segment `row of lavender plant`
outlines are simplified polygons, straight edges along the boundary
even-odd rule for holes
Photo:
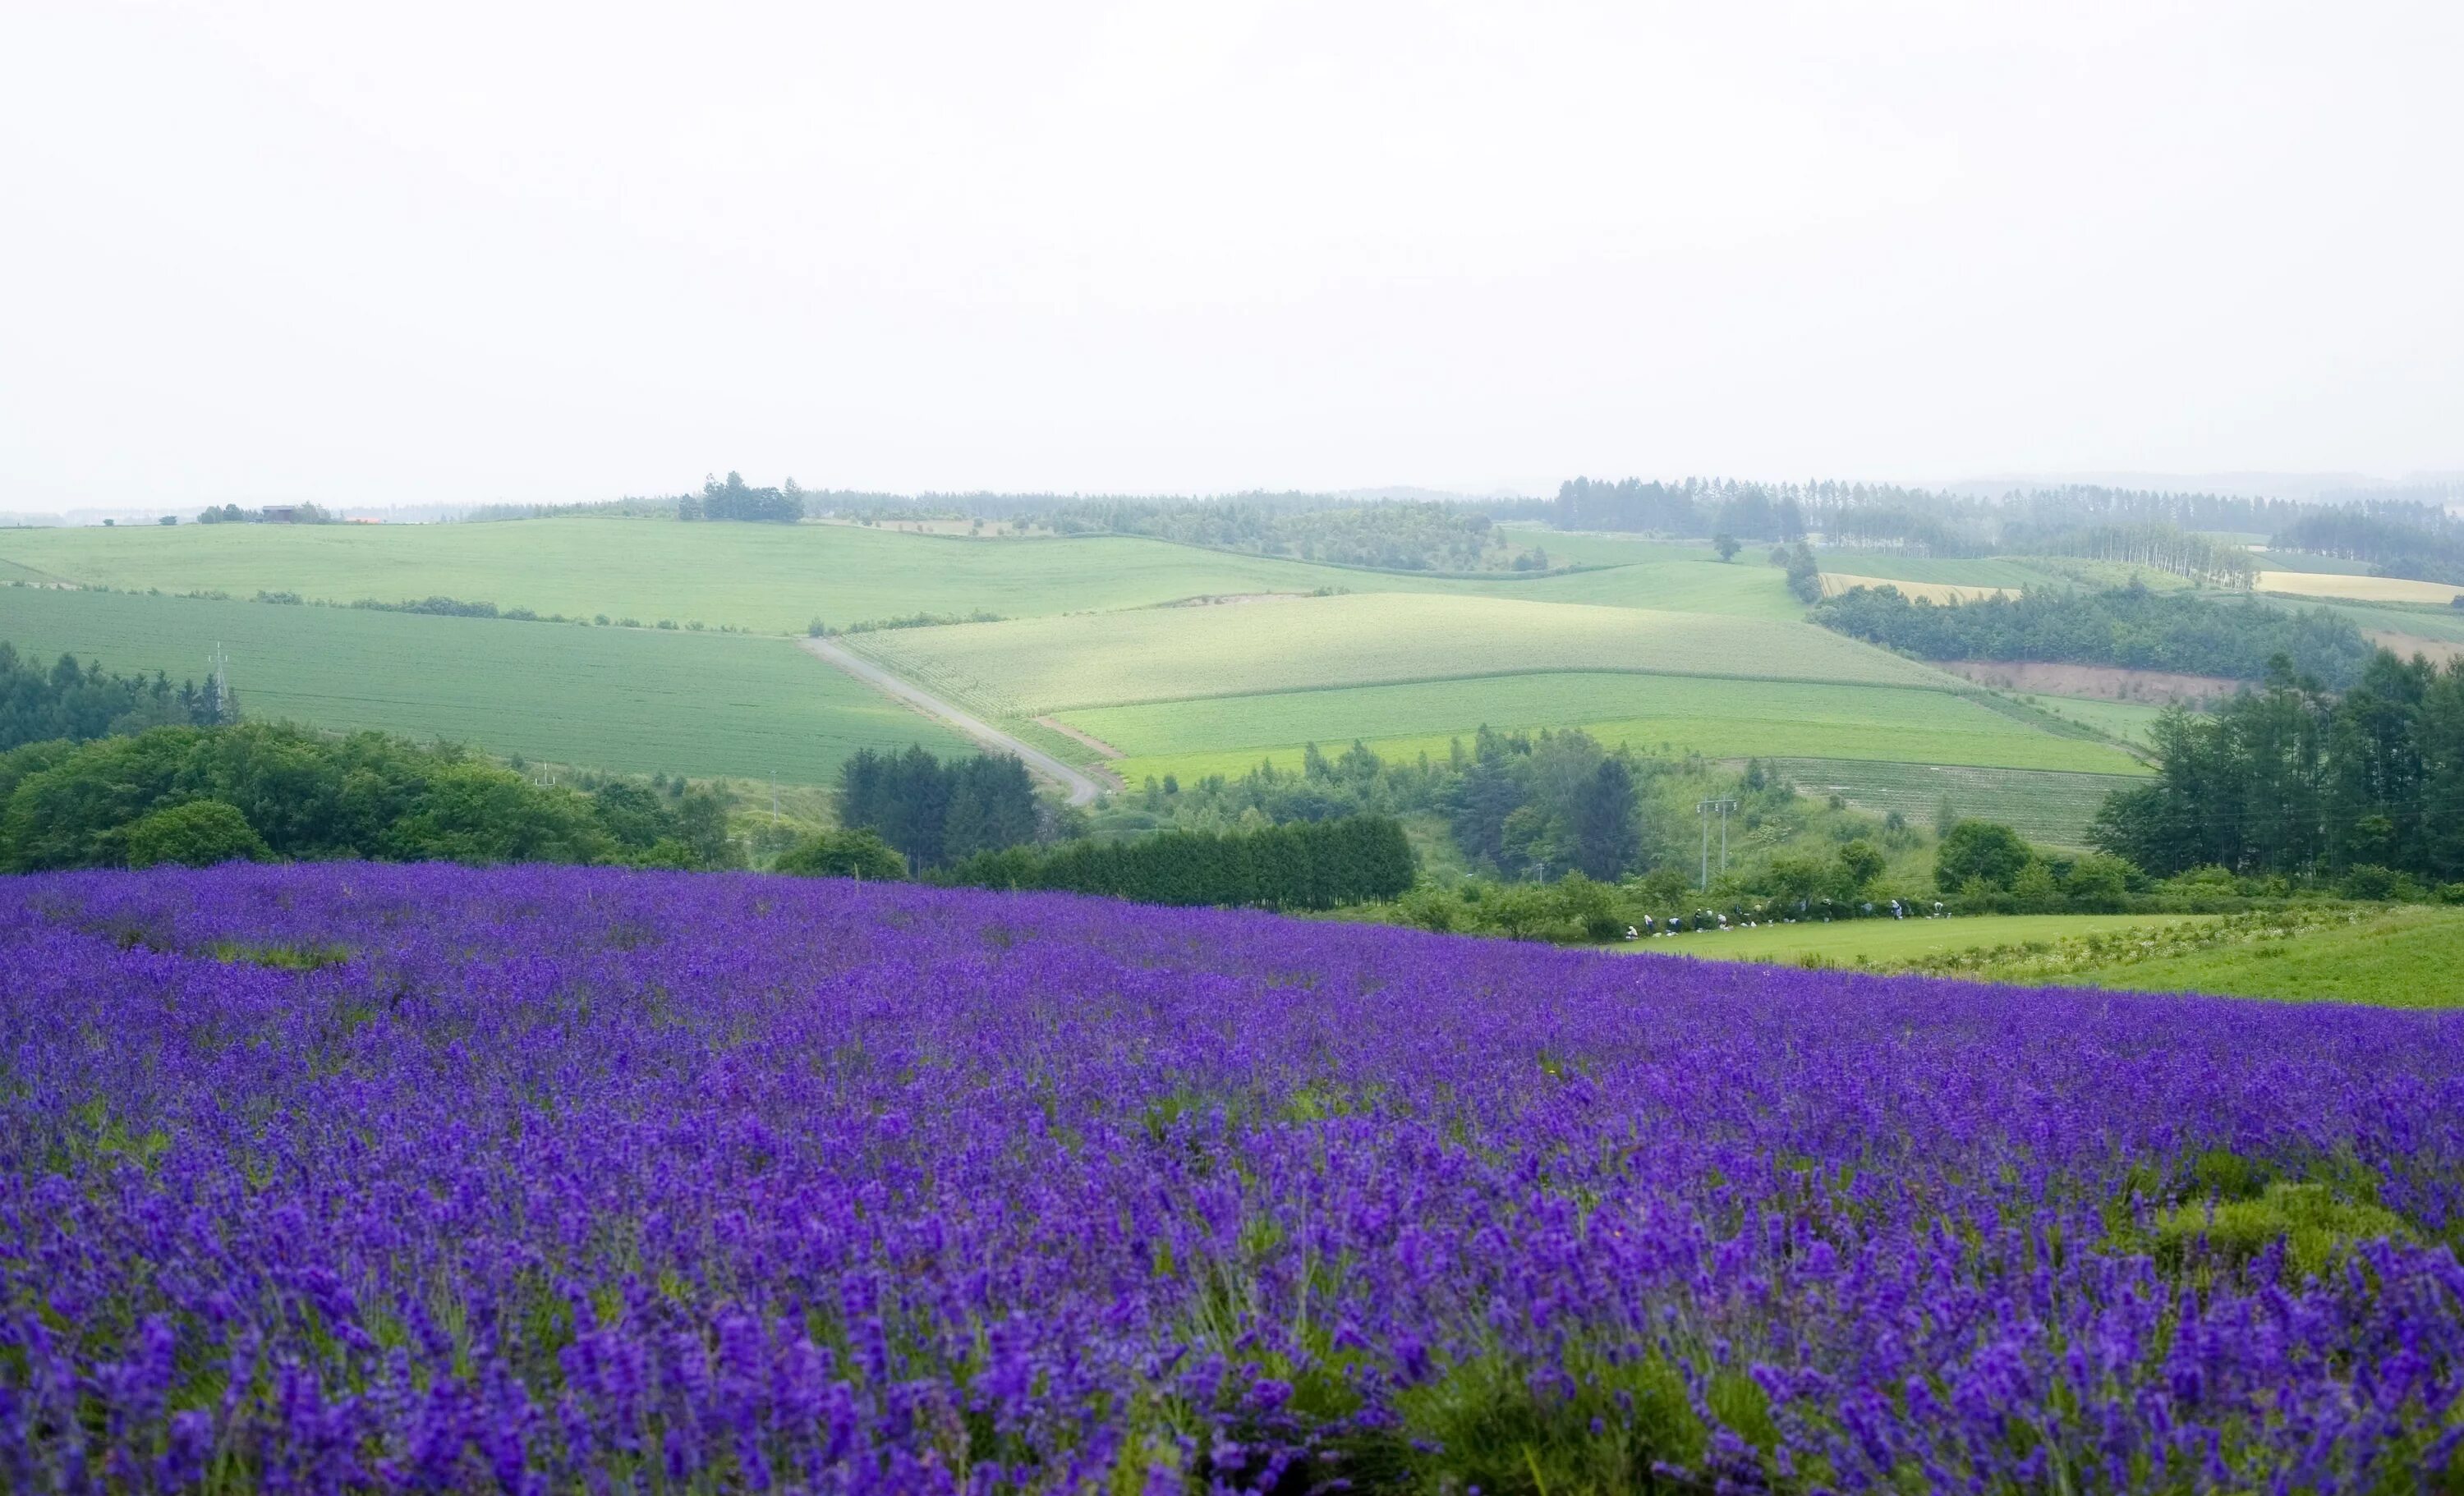
[[[2464,1022],[2439,1015],[2051,991],[1571,954],[1387,930],[1031,896],[715,875],[334,865],[18,878],[0,887],[0,1480],[8,1490],[721,1490],[1646,1489],[2408,1489],[2441,1478],[2464,1426]]]

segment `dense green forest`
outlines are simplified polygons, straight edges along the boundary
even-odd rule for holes
[[[0,753],[0,868],[14,871],[167,861],[202,864],[236,858],[609,862],[686,868],[737,866],[723,801],[712,791],[609,779],[585,781],[583,787],[544,786],[451,747],[428,747],[374,732],[329,738],[294,726],[247,723],[221,727],[164,727],[79,743],[58,738]]]
[[[2244,693],[2206,715],[2168,713],[2150,733],[2161,765],[2158,777],[2109,800],[2094,832],[2098,845],[2155,874],[2214,865],[2243,873],[2361,875],[2354,891],[2383,897],[2391,874],[2439,882],[2464,881],[2464,661],[2440,668],[2380,651],[2350,689],[2335,695],[2281,661],[2261,691]]]
[[[916,869],[931,869],[1037,839],[1042,819],[1034,786],[1023,762],[1014,756],[986,754],[944,761],[917,744],[896,755],[862,749],[843,764],[838,803],[842,825],[874,831]]]
[[[1479,509],[1451,503],[1398,501],[1337,503],[1303,508],[1242,498],[1195,501],[1100,499],[1063,504],[1038,517],[1059,534],[1127,534],[1304,561],[1397,570],[1461,572],[1546,569],[1550,561],[1542,549],[1511,546]]]
[[[2013,553],[2102,561],[2148,568],[2211,585],[2247,590],[2254,583],[2258,567],[2247,548],[2161,522],[2122,523],[2053,529],[2020,539],[2006,548]]]
[[[1952,604],[1909,599],[1893,587],[1858,587],[1815,606],[1812,620],[1839,632],[1926,660],[2051,661],[2132,668],[2253,680],[2265,677],[2276,655],[2286,656],[2297,671],[2337,688],[2358,679],[2373,651],[2353,622],[2326,608],[2287,609],[2247,598],[2225,601],[2180,592],[2157,593],[2135,584],[2103,591],[2041,591]]]
[[[79,741],[163,725],[209,725],[236,715],[235,703],[226,699],[217,682],[209,678],[203,687],[187,681],[175,688],[160,673],[151,678],[106,672],[98,662],[82,667],[67,653],[47,670],[20,657],[11,645],[0,640],[0,751],[55,738]]]
[[[1394,898],[1413,887],[1416,863],[1400,825],[1389,817],[1363,815],[1237,832],[1170,832],[1128,842],[1075,841],[1045,851],[1022,847],[979,855],[951,868],[935,881],[990,888],[1057,890],[1169,905],[1211,905],[1295,910],[1324,910]]]

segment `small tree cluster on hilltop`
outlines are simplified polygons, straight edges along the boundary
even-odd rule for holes
[[[739,473],[731,470],[723,480],[714,477],[707,480],[699,495],[686,495],[678,501],[678,518],[688,520],[721,520],[784,523],[796,523],[804,517],[803,493],[791,476],[779,487],[755,488],[747,485]]]

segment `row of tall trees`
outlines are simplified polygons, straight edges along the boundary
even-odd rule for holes
[[[2280,548],[2369,562],[2379,574],[2464,585],[2464,526],[2441,509],[2415,503],[2369,503],[2306,514],[2277,534],[2274,543]]]
[[[1014,756],[984,754],[944,761],[918,744],[895,755],[862,749],[844,764],[838,800],[842,825],[873,830],[919,869],[941,867],[985,852],[1031,842],[1038,836],[1039,811],[1033,784],[1023,763]]]
[[[2284,655],[2298,671],[2338,688],[2358,679],[2373,649],[2349,619],[2324,607],[2286,609],[2245,597],[2229,601],[2179,592],[2156,592],[2136,584],[2099,592],[2046,590],[1950,604],[1910,599],[1893,587],[1857,587],[1815,605],[1811,618],[1826,627],[1924,659],[2069,662],[2255,680],[2266,676],[2274,656]]]
[[[1399,823],[1388,817],[1356,816],[1240,832],[1173,832],[1124,842],[1075,841],[1047,851],[1018,847],[975,857],[951,868],[940,881],[982,887],[1066,891],[1163,905],[1322,910],[1395,898],[1412,887],[1416,873],[1415,858]]]
[[[1795,540],[1806,535],[1807,523],[1798,494],[1790,487],[1692,478],[1674,483],[1635,478],[1608,481],[1578,477],[1562,483],[1551,517],[1558,528],[1639,532],[1688,537],[1721,534],[1752,540]]]
[[[2349,690],[2335,695],[2280,659],[2260,690],[2243,693],[2206,715],[2168,712],[2150,731],[2161,767],[2156,779],[2109,799],[2093,831],[2098,846],[2159,875],[2212,865],[2246,873],[2305,874],[2370,867],[2444,882],[2464,879],[2464,661],[2440,668],[2380,650]]]
[[[2145,567],[2211,585],[2246,590],[2254,584],[2258,567],[2246,547],[2161,522],[2124,523],[2060,528],[2017,541],[2011,549],[2027,554],[2095,560]]]
[[[189,681],[174,687],[161,671],[152,677],[106,672],[98,661],[84,666],[64,652],[48,670],[18,654],[11,644],[0,640],[0,751],[55,738],[80,741],[168,724],[209,725],[236,716],[235,703],[226,700],[217,681],[209,677],[203,687]]]

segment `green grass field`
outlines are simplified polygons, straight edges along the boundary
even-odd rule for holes
[[[801,634],[815,616],[836,626],[923,612],[963,614],[979,609],[1013,617],[1138,606],[1193,596],[1394,586],[1398,579],[1131,538],[972,539],[898,534],[843,525],[767,525],[583,517],[503,522],[415,525],[234,525],[0,531],[0,558],[56,580],[139,590],[296,591],[312,600],[389,602],[438,595],[561,614],[729,625],[762,632]]]
[[[2373,570],[2369,562],[2300,553],[2270,550],[2253,554],[2253,560],[2261,569],[2304,572],[2319,574],[2366,576]]]
[[[1837,921],[1830,924],[1803,923],[1696,933],[1618,944],[1616,951],[1771,963],[1797,963],[1810,957],[1842,966],[1865,964],[1881,968],[1974,949],[2179,926],[2210,916],[2044,914]]]
[[[2025,560],[2007,558],[1958,560],[1908,556],[1890,551],[1825,548],[1816,553],[1822,572],[1886,580],[1988,587],[2043,586],[2057,579],[2039,566]]]
[[[2364,913],[2356,922],[2297,932],[2288,938],[2246,940],[2131,963],[2084,967],[2078,979],[2101,987],[2148,991],[2194,991],[2286,1001],[2323,1001],[2430,1008],[2464,1007],[2464,909],[2410,907]]]
[[[1972,979],[2156,992],[2192,992],[2294,1001],[2331,1001],[2428,1008],[2464,1007],[2464,909],[2401,906],[2233,916],[2136,915],[2029,915],[1778,926],[1685,935],[1617,945],[1618,951],[1783,963],[1816,962],[1881,970],[1930,965]]]
[[[2148,727],[2166,712],[2164,707],[2137,702],[2124,702],[2100,698],[2059,696],[2031,693],[2017,697],[2023,704],[2096,731],[2123,742],[2145,744]]]
[[[963,751],[962,739],[814,659],[784,639],[451,618],[337,608],[0,586],[0,637],[40,659],[67,650],[121,671],[164,671],[175,680],[202,676],[218,642],[230,657],[230,679],[246,715],[334,729],[378,728],[425,739],[451,738],[492,753],[606,769],[834,783],[841,759],[857,748],[922,743],[943,753]]]
[[[1774,760],[1777,768],[1804,792],[1818,795],[1837,794],[1852,806],[1881,814],[1897,811],[1914,825],[1932,826],[1941,804],[1947,799],[1956,815],[2008,824],[2029,840],[2060,848],[2084,849],[2088,825],[2110,793],[2137,781],[2127,775],[2072,773],[1906,762],[1793,758]]]
[[[1801,623],[1444,595],[1372,594],[887,631],[857,637],[852,645],[891,668],[1002,716],[1023,716],[1098,706],[1557,670],[1616,671],[1926,686],[1948,685],[1948,678],[1925,667]]]
[[[2102,743],[2053,736],[1949,693],[1897,687],[1866,687],[1587,672],[1523,675],[1195,700],[1072,711],[1061,719],[1120,750],[1128,758],[1114,766],[1133,783],[1170,772],[1188,781],[1211,773],[1239,774],[1264,759],[1296,768],[1307,741],[1334,751],[1357,737],[1389,757],[1446,756],[1451,737],[1468,737],[1482,724],[1503,729],[1582,726],[1595,737],[1650,753],[1698,753],[1719,759],[1785,755],[1811,758],[1903,759],[1918,741],[1931,762],[2106,773],[2141,773],[2136,760]]]
[[[836,627],[914,614],[989,611],[1012,618],[1137,607],[1195,597],[1342,589],[1356,592],[1423,591],[1793,618],[1799,610],[1774,567],[1719,563],[1704,546],[1653,546],[1622,559],[1615,572],[1489,579],[1425,577],[1246,556],[1132,537],[1002,539],[925,536],[832,523],[787,526],[580,517],[483,523],[407,525],[87,527],[0,531],[0,576],[141,590],[297,593],[313,601],[401,600],[437,595],[568,615],[705,623],[772,633],[801,633],[815,616]]]

